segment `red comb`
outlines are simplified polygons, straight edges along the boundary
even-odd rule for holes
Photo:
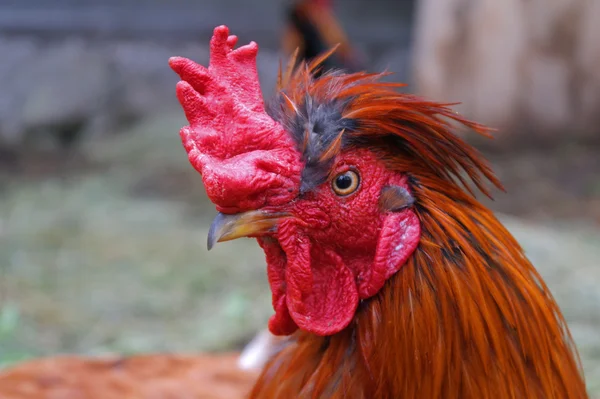
[[[192,125],[197,122],[204,123],[215,110],[215,104],[210,102],[210,97],[217,96],[221,98],[230,97],[229,105],[241,105],[257,112],[264,111],[263,100],[260,88],[256,66],[257,44],[253,42],[234,50],[233,48],[237,42],[237,37],[229,34],[227,26],[218,26],[214,31],[210,44],[210,61],[208,69],[188,59],[173,56],[169,61],[171,67],[184,80],[177,85],[177,93],[188,119]]]
[[[181,129],[181,137],[191,163],[202,175],[208,195],[221,211],[238,211],[257,208],[265,205],[282,203],[290,199],[296,190],[290,180],[299,181],[299,155],[290,136],[284,131],[283,127],[266,114],[256,68],[257,44],[253,43],[234,49],[238,37],[229,34],[226,25],[215,28],[210,44],[210,62],[207,68],[185,58],[174,57],[169,60],[170,67],[183,79],[177,85],[177,96],[191,125]]]

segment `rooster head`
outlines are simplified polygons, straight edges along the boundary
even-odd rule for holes
[[[442,104],[431,103],[396,92],[396,85],[378,82],[379,74],[329,72],[316,79],[312,74],[322,59],[301,66],[285,78],[268,111],[264,107],[256,66],[257,45],[253,43],[234,49],[237,38],[230,35],[226,26],[215,28],[210,44],[210,66],[204,67],[188,59],[173,57],[169,64],[182,79],[177,85],[177,95],[190,124],[179,132],[191,163],[200,173],[208,195],[219,212],[209,231],[208,245],[241,237],[255,237],[266,254],[268,276],[275,313],[269,321],[269,329],[276,335],[288,335],[299,329],[324,336],[339,332],[351,323],[361,301],[376,295],[390,277],[399,271],[418,246],[421,238],[421,225],[417,208],[420,200],[414,193],[410,168],[420,168],[422,177],[450,177],[460,168],[473,170],[468,156],[454,157],[450,154],[455,147],[463,150],[455,135],[445,135],[445,117],[462,120]]]

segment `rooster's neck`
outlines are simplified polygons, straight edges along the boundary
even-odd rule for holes
[[[456,201],[444,193],[417,188],[417,195],[427,199],[419,208],[423,234],[420,245],[413,256],[376,296],[362,303],[352,324],[346,329],[330,338],[301,333],[267,365],[252,394],[253,398],[317,397],[322,398],[499,398],[587,398],[577,354],[560,310],[538,274],[526,258],[518,244],[491,212],[474,200]]]

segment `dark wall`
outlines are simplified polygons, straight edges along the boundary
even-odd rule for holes
[[[3,0],[0,4],[0,31],[4,33],[31,33],[45,35],[83,34],[101,37],[150,37],[155,39],[203,37],[209,34],[216,24],[226,24],[242,35],[252,36],[267,46],[277,46],[282,12],[290,0],[144,0]],[[399,46],[407,43],[411,25],[413,1],[401,0],[337,0],[334,5],[351,37],[364,45],[385,46]]]
[[[273,94],[280,57],[279,45],[286,1],[270,0],[257,1],[243,0],[194,1],[188,0],[0,0],[0,88],[0,143],[20,143],[27,140],[37,143],[50,132],[71,130],[74,125],[80,130],[102,133],[118,129],[124,121],[133,121],[168,107],[178,109],[173,89],[178,78],[167,66],[168,57],[175,55],[186,56],[205,64],[208,58],[208,41],[215,26],[226,23],[243,44],[253,39],[260,44],[258,67],[265,96]],[[412,26],[412,3],[400,0],[335,0],[337,13],[353,43],[364,55],[371,71],[389,70],[397,74],[389,79],[407,82],[409,78],[410,52],[410,34]]]

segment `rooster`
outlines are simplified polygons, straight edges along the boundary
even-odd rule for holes
[[[216,28],[211,43],[211,59],[208,69],[181,57],[169,61],[181,78],[176,91],[190,125],[180,130],[191,164],[200,172],[208,195],[219,212],[209,231],[208,245],[241,237],[255,237],[265,253],[275,315],[269,320],[269,330],[276,335],[293,335],[289,343],[269,360],[251,394],[253,398],[327,397],[386,398],[586,398],[579,358],[558,305],[514,238],[474,196],[474,188],[489,196],[485,181],[501,189],[501,184],[475,150],[451,132],[449,119],[486,135],[489,129],[458,116],[447,105],[396,92],[397,85],[380,82],[381,74],[327,72],[315,79],[313,75],[327,54],[297,68],[291,76],[280,76],[278,93],[268,109],[264,107],[256,71],[256,43],[234,49],[237,39],[224,26]]]
[[[242,237],[255,237],[265,253],[274,312],[267,326],[273,335],[284,337],[249,391],[249,398],[587,398],[579,359],[561,311],[541,278],[514,239],[490,211],[475,199],[475,189],[489,196],[488,184],[501,188],[486,162],[468,145],[450,131],[455,122],[486,135],[489,130],[452,112],[449,106],[396,92],[397,85],[380,82],[381,74],[325,72],[318,78],[313,77],[326,54],[279,77],[279,89],[269,108],[264,106],[257,75],[255,42],[235,49],[237,39],[222,25],[214,30],[208,69],[185,58],[173,57],[169,63],[181,78],[176,91],[190,125],[179,132],[191,163],[200,173],[208,195],[219,211],[209,231],[208,246]],[[137,373],[133,364],[116,365],[118,371],[87,385],[83,378],[75,383],[103,398],[200,397],[195,389],[208,383],[196,380],[191,369],[172,369],[157,356]],[[26,364],[0,376],[0,398],[52,397],[38,387],[37,396],[7,395],[19,377],[37,377],[32,384],[60,387],[61,379],[43,379],[49,375],[72,376],[79,372],[58,362],[43,370]],[[167,378],[171,396],[155,394],[143,386]],[[198,359],[197,374],[205,373]],[[80,369],[90,368],[82,359]]]

